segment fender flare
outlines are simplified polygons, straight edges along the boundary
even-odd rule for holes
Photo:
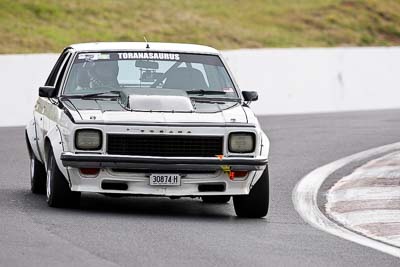
[[[45,146],[44,144],[45,152],[45,163],[47,166],[48,153],[51,146],[56,162],[56,163],[59,169],[64,176],[67,180],[69,182],[70,182],[69,175],[67,169],[63,166],[60,156],[61,158],[61,153],[64,152],[64,144],[60,130],[58,126],[54,126],[50,131],[48,131],[45,137]]]
[[[37,159],[44,164],[44,161],[38,147],[38,140],[35,117],[26,125],[25,132],[25,136],[27,148],[29,153],[33,153],[36,158]]]
[[[270,142],[266,134],[262,131],[261,132],[261,143],[260,156],[267,158],[268,158],[269,154],[270,144]],[[255,172],[250,185],[250,189],[255,185],[260,178],[265,170],[268,170],[267,166],[263,171],[263,172]]]

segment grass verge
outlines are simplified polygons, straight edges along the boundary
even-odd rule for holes
[[[22,53],[59,51],[70,43],[97,41],[142,41],[144,36],[151,41],[197,43],[210,45],[220,49],[271,47],[318,47],[341,46],[383,46],[400,44],[400,0],[252,0],[206,0],[196,1],[182,0],[154,1],[138,0],[134,1],[124,0],[115,1],[107,0],[86,1],[68,0],[0,0],[0,53]]]

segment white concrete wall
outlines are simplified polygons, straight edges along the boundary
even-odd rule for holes
[[[260,101],[252,104],[253,110],[258,114],[276,114],[358,110],[396,108],[400,107],[400,47],[393,47],[389,48],[341,48],[319,49],[272,49],[250,50],[226,51],[224,54],[235,75],[242,90],[258,90]]]
[[[35,102],[38,95],[38,90],[39,86],[44,85],[45,81],[57,59],[59,55],[49,54],[38,54],[34,55],[0,55],[0,81],[1,86],[0,103],[0,126],[5,126],[24,125],[31,119]]]
[[[337,48],[305,49],[257,49],[226,51],[223,53],[235,76],[242,90],[257,90],[260,96],[259,101],[251,104],[254,110],[258,115],[269,114],[301,113],[396,108],[400,108],[400,46],[390,48]],[[0,76],[2,87],[0,102],[0,126],[23,125],[30,119],[39,86],[43,84],[57,58],[56,54],[39,54],[35,55],[0,55]]]

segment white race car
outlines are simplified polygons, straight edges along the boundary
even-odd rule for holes
[[[269,142],[248,104],[258,98],[257,92],[248,91],[241,92],[218,51],[212,48],[198,45],[163,43],[127,43],[92,43],[71,45],[63,51],[51,72],[44,86],[40,87],[33,118],[26,127],[26,139],[30,157],[31,171],[31,189],[33,193],[47,193],[47,204],[52,207],[75,206],[79,204],[81,192],[94,192],[109,195],[146,195],[167,196],[173,198],[184,197],[200,197],[206,203],[227,203],[232,196],[236,214],[242,217],[265,217],[268,211],[269,197],[268,159]]]

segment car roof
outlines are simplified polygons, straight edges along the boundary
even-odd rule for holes
[[[173,43],[145,42],[95,42],[91,43],[85,43],[73,44],[68,46],[78,52],[115,51],[145,51],[170,52],[192,53],[213,54],[219,54],[219,51],[213,48],[208,46],[191,44]],[[146,48],[148,44],[149,48]]]

